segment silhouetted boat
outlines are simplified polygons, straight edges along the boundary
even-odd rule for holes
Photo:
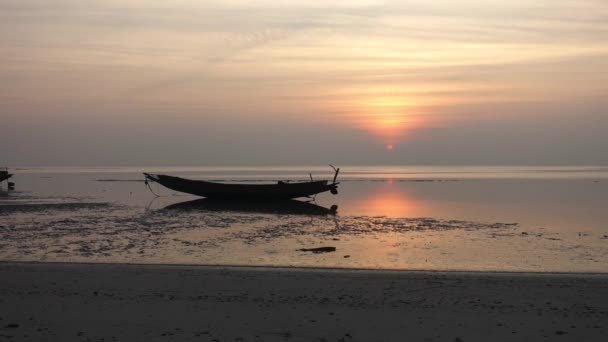
[[[11,176],[12,178],[12,174],[9,173],[7,168],[2,168],[4,169],[0,169],[0,182],[2,182],[9,179]]]
[[[340,169],[334,169],[335,173],[332,183],[326,180],[305,182],[284,182],[280,181],[275,184],[245,184],[221,183],[198,180],[191,180],[173,176],[144,173],[146,182],[153,181],[173,190],[208,198],[235,199],[249,199],[253,198],[272,199],[291,199],[301,197],[307,197],[324,192],[329,191],[333,194],[337,194],[337,184],[336,180]]]
[[[198,210],[207,211],[228,211],[249,212],[275,214],[296,215],[335,215],[338,207],[334,205],[330,208],[323,207],[312,203],[289,199],[290,200],[268,200],[220,199],[204,198],[172,204],[164,208],[164,210],[175,210],[194,211]]]

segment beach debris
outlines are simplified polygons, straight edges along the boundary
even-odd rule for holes
[[[308,248],[297,249],[299,250],[297,251],[307,252],[311,252],[315,254],[322,253],[334,252],[336,251],[336,247],[328,246],[328,247]]]
[[[346,258],[350,258],[350,255],[345,255],[342,257]]]

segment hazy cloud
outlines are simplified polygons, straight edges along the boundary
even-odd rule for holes
[[[327,158],[349,164],[391,163],[505,164],[608,163],[602,155],[606,149],[608,74],[608,2],[596,0],[524,1],[472,0],[450,1],[257,1],[29,0],[0,0],[0,117],[11,125],[0,125],[0,155],[13,164],[213,163],[226,164],[261,163],[324,163]],[[397,146],[391,153],[379,153],[388,142]]]

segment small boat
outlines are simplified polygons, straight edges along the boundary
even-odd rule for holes
[[[323,207],[313,203],[290,199],[286,200],[265,200],[261,201],[256,199],[231,199],[229,200],[223,199],[203,198],[194,200],[177,203],[167,206],[162,210],[198,211],[221,212],[239,212],[268,214],[291,215],[308,215],[329,216],[336,215],[338,206],[334,205],[329,208]]]
[[[332,183],[327,180],[299,182],[286,182],[280,181],[274,184],[248,184],[222,183],[198,180],[191,180],[183,178],[166,175],[159,175],[144,173],[146,185],[150,181],[158,183],[172,190],[208,198],[231,199],[290,199],[302,197],[309,197],[324,192],[329,191],[333,194],[337,194],[337,187],[339,183],[336,181],[340,168],[334,168],[335,174]]]
[[[6,180],[7,180],[12,177],[12,173],[11,175],[8,171],[8,168],[4,168],[0,169],[0,183]]]

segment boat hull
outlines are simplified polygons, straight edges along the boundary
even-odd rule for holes
[[[279,182],[276,184],[231,184],[211,182],[199,180],[192,180],[166,175],[155,175],[144,173],[147,179],[158,183],[172,190],[207,198],[230,199],[252,199],[256,198],[271,199],[289,199],[303,197],[308,197],[323,192],[330,191],[337,194],[337,183],[328,184],[327,180],[307,182],[290,183],[286,182]]]

